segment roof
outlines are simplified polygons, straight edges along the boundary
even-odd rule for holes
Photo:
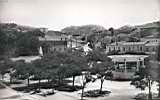
[[[117,45],[126,45],[124,46],[129,45],[143,45],[147,43],[145,42],[117,42]],[[114,43],[108,44],[111,46],[115,46],[116,45],[115,41]]]
[[[11,58],[12,61],[16,61],[23,60],[26,62],[30,62],[38,59],[42,59],[41,58],[40,56],[21,56],[19,57]]]
[[[142,59],[149,57],[146,55],[110,55],[112,56],[107,56],[113,60],[111,61],[121,62],[128,61],[133,62],[139,60],[144,60]]]
[[[53,43],[52,41],[53,45],[67,45],[67,41],[53,41]]]
[[[68,39],[64,36],[56,36],[58,35],[54,36],[45,35],[45,37],[44,38],[40,37],[39,38],[40,41],[53,41],[64,40]]]
[[[123,45],[142,45],[146,44],[146,42],[124,42]]]
[[[124,42],[119,42],[115,43],[115,42],[107,45],[112,46],[119,45],[123,45]]]
[[[147,36],[141,39],[159,39],[153,35],[148,35],[150,36]]]
[[[146,38],[141,38],[141,40],[160,40],[160,38],[152,37],[144,37]]]
[[[150,43],[146,43],[145,46],[156,46],[160,45],[160,43],[156,42],[148,42]]]
[[[53,31],[49,30],[46,34],[46,35],[55,36],[61,36],[63,33],[59,31]]]

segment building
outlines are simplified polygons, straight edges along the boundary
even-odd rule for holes
[[[145,46],[146,42],[119,42],[115,43],[112,43],[107,45],[106,48],[106,52],[117,51],[121,52],[119,53],[133,52],[145,52]]]
[[[160,43],[160,39],[156,38],[152,38],[148,39],[147,38],[143,38],[140,42],[120,42],[108,44],[106,46],[106,51],[107,53],[113,51],[119,51],[121,53],[133,52],[136,53],[143,53],[154,54],[157,50],[157,48]]]
[[[157,52],[158,47],[160,44],[160,39],[159,38],[147,37],[146,38],[142,38],[141,41],[147,42],[145,46],[145,52],[149,54],[155,54],[156,50]]]
[[[116,79],[131,79],[134,75],[137,70],[138,72],[140,68],[145,68],[145,59],[149,56],[145,55],[112,55],[107,57],[111,58],[114,63],[113,74],[113,78]]]
[[[56,51],[61,52],[65,51],[67,47],[67,38],[63,33],[56,31],[48,31],[45,35],[44,37],[39,37],[40,43],[41,41],[42,51],[45,53],[52,52]]]

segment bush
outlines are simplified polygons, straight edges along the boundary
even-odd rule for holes
[[[0,84],[0,89],[6,88]]]

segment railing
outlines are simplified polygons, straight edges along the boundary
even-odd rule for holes
[[[126,72],[136,72],[136,69],[126,69]],[[116,69],[113,71],[120,72],[125,72],[125,69]]]

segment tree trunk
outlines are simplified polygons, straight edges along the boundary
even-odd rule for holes
[[[39,86],[39,92],[40,90],[40,80],[41,82],[40,78],[39,81],[38,86],[39,84],[38,88]]]
[[[158,97],[160,97],[160,80],[158,83]]]
[[[30,79],[28,77],[27,82],[28,88],[30,85]]]
[[[52,88],[52,93],[54,93],[54,89],[55,91],[54,86],[54,82],[52,80],[51,84]]]
[[[104,80],[102,78],[101,81],[100,91],[99,91],[101,94],[103,85]]]
[[[62,84],[61,83],[61,77],[59,75],[58,81],[58,85]]]
[[[1,74],[2,80],[4,80],[4,76],[5,75]]]
[[[75,76],[73,76],[73,81],[72,86],[74,87],[75,80]]]
[[[81,100],[83,100],[84,88],[84,86],[82,86],[82,89]]]
[[[149,90],[148,99],[151,100],[152,100],[152,96],[151,87],[151,80],[149,78]]]
[[[10,85],[12,82],[12,77],[10,75]]]
[[[50,79],[48,77],[48,85],[50,83]]]

